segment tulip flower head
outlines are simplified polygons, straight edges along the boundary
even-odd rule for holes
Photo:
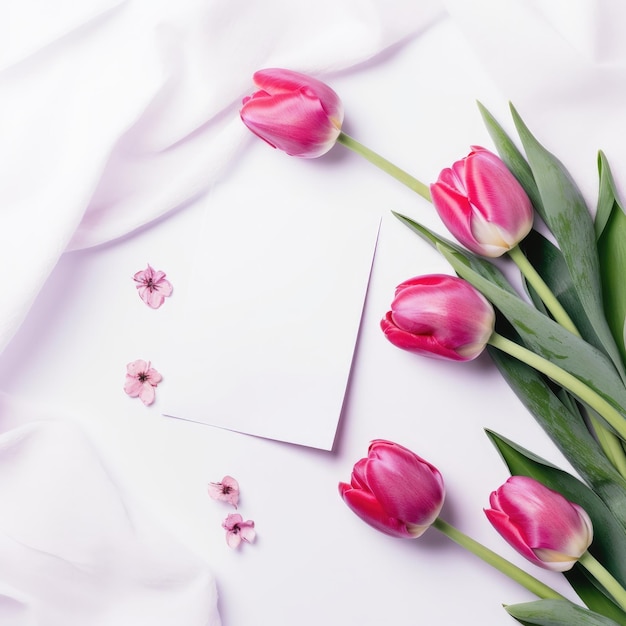
[[[344,115],[343,105],[337,94],[323,82],[304,74],[284,69],[264,69],[255,73],[253,79],[259,90],[244,99],[240,114],[242,121],[252,132],[271,145],[293,156],[313,158],[323,155],[333,147],[340,133]]]
[[[511,476],[504,485],[490,495],[490,509],[484,509],[489,521],[508,543],[530,561],[543,568],[559,572],[570,570],[587,550],[593,539],[593,529],[591,521],[586,511],[576,504],[569,501],[563,496],[531,478],[523,476]]]
[[[471,154],[442,171],[437,181],[430,187],[433,204],[445,225],[460,243],[478,255],[489,257],[498,257],[515,247],[530,231],[533,221],[533,207],[524,189],[499,157],[484,148],[473,146]]]
[[[397,286],[391,309],[381,321],[381,327],[388,340],[397,347],[429,357],[459,361],[468,361],[474,359],[482,352],[493,332],[495,323],[495,312],[489,301],[468,282],[456,277],[440,274],[434,274],[412,278]]]
[[[388,535],[403,538],[418,538],[436,520],[442,507],[445,493],[443,479],[439,471],[432,465],[406,448],[387,440],[375,440],[370,443],[367,457],[362,459],[355,464],[352,472],[350,484],[339,483],[339,493],[350,509],[368,524]]]

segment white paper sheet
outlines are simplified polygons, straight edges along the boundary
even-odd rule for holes
[[[209,198],[187,291],[178,307],[184,310],[184,333],[171,344],[166,357],[168,376],[163,405],[165,414],[251,434],[331,450],[341,412],[374,253],[381,207],[357,201],[342,176],[343,163],[333,169],[334,162],[346,156],[339,145],[333,155],[322,161],[293,160],[252,137],[253,144],[227,186],[217,188]]]

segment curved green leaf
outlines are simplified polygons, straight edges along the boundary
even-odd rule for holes
[[[600,179],[600,189],[595,223],[605,315],[623,361],[626,362],[626,348],[624,336],[624,329],[626,317],[626,283],[624,279],[626,272],[626,217],[623,206],[620,202],[606,157],[600,151],[598,159],[598,164]]]
[[[608,161],[605,154],[599,150],[598,155],[599,189],[596,216],[594,222],[594,226],[597,240],[600,238],[616,205],[623,210],[623,204],[619,201],[616,187]]]
[[[596,442],[587,429],[579,414],[570,409],[555,394],[544,378],[533,369],[500,351],[490,347],[489,351],[496,365],[514,391],[549,435],[570,462],[604,499],[611,502],[620,520],[623,520],[626,527],[626,500],[624,480],[608,461]],[[496,266],[482,258],[441,237],[422,225],[403,215],[394,213],[396,217],[434,247],[445,247],[449,250],[462,255],[466,263],[480,275],[489,280],[506,292],[516,295],[514,289]]]
[[[467,264],[477,272],[481,276],[497,285],[502,289],[512,294],[517,295],[514,289],[499,269],[492,263],[483,258],[476,255],[456,243],[449,240],[438,235],[431,230],[408,217],[392,211],[392,214],[437,250],[441,246],[462,256]]]
[[[559,160],[542,146],[530,132],[513,106],[509,107],[523,146],[543,204],[543,219],[554,236],[568,268],[579,299],[596,333],[624,381],[626,373],[621,356],[605,317],[600,276],[600,266],[596,244],[595,228],[590,212],[579,189],[567,170]]]
[[[523,624],[542,626],[619,626],[625,623],[615,621],[607,617],[564,600],[539,600],[531,602],[505,606],[505,610],[513,617]]]
[[[586,342],[568,332],[555,322],[521,299],[496,266],[484,259],[439,236],[429,229],[409,218],[395,212],[394,215],[442,253],[450,263],[457,274],[467,280],[483,293],[506,317],[529,348],[544,357],[556,363],[592,388],[623,413],[626,406],[626,391],[614,367],[604,354]]]
[[[590,433],[581,415],[574,406],[565,404],[550,387],[544,378],[533,369],[504,353],[490,347],[489,352],[496,365],[507,382],[526,407],[579,474],[602,500],[610,507],[626,533],[626,481],[607,459],[596,440]]]
[[[536,230],[532,230],[520,245],[527,258],[565,309],[575,324],[582,337],[597,348],[606,352],[581,304],[570,274],[562,254],[556,246]],[[543,310],[543,304],[533,292],[531,288],[527,288],[536,307]]]
[[[492,140],[500,157],[522,186],[531,200],[532,204],[543,219],[543,203],[531,169],[525,158],[506,132],[489,111],[478,101],[479,110]]]
[[[581,566],[577,566],[564,573],[569,582],[583,602],[590,610],[612,619],[619,624],[623,624],[626,626],[626,613],[602,592],[597,582],[585,568]]]

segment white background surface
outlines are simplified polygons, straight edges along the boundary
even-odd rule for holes
[[[365,454],[371,438],[388,438],[409,447],[439,467],[448,485],[443,518],[522,566],[527,567],[492,530],[482,512],[490,494],[508,475],[482,429],[488,427],[562,466],[561,457],[484,356],[466,365],[427,360],[398,350],[387,343],[377,325],[391,301],[396,284],[413,275],[450,270],[435,252],[390,215],[391,209],[406,214],[444,233],[430,205],[339,146],[319,161],[291,160],[250,136],[249,165],[274,177],[282,161],[298,180],[310,175],[309,198],[336,203],[335,210],[377,212],[383,220],[358,342],[333,451],[321,451],[162,416],[168,398],[168,346],[186,333],[177,307],[194,287],[187,281],[204,212],[234,210],[223,193],[220,207],[210,204],[210,194],[132,236],[89,250],[64,254],[18,332],[0,358],[0,387],[32,408],[30,415],[64,418],[76,423],[88,434],[114,474],[139,504],[192,552],[208,563],[216,578],[223,626],[351,624],[447,624],[473,622],[489,625],[513,623],[501,605],[530,600],[532,596],[431,530],[416,542],[391,539],[367,527],[346,508],[337,494],[337,482],[348,480],[353,463]],[[501,88],[501,73],[477,54],[457,21],[445,15],[426,31],[355,70],[325,76],[346,104],[345,131],[425,181],[434,180],[440,169],[466,154],[471,144],[491,146],[474,101],[481,100],[508,128],[507,100],[512,99],[532,130],[570,167],[591,200],[595,191],[595,151],[604,137],[585,136],[580,154],[567,152],[574,139],[559,126],[558,93],[545,94],[552,105],[544,109],[538,100],[518,102],[515,94]],[[256,522],[258,541],[235,552],[227,547],[220,524],[230,509],[208,498],[205,485],[227,474],[237,477],[241,488],[240,514]],[[126,397],[122,390],[126,363],[137,358],[149,359],[165,377],[152,408]],[[151,311],[139,301],[130,277],[147,263],[166,272],[176,291],[159,311]],[[288,178],[267,182],[275,196],[258,198],[253,187],[246,192],[261,212],[265,202],[281,202]],[[326,197],[323,180],[341,175],[350,199]],[[210,395],[211,377],[193,367],[187,376]],[[536,576],[568,594],[561,577],[529,567]],[[567,112],[566,119],[586,123],[586,113],[582,107]],[[508,75],[511,91],[527,93]],[[293,220],[307,220],[294,203]],[[345,256],[351,255],[350,238],[345,239]],[[273,401],[280,407],[283,397],[278,391]]]

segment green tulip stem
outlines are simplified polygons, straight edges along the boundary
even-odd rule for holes
[[[609,460],[621,475],[626,479],[626,452],[619,437],[606,427],[603,421],[598,418],[595,411],[589,409],[588,414],[591,428],[595,434],[600,446]]]
[[[493,333],[489,340],[489,344],[523,362],[544,374],[561,386],[567,389],[581,401],[597,412],[617,433],[622,440],[626,440],[626,418],[611,404],[600,395],[576,377],[543,357],[497,333]]]
[[[565,599],[562,595],[525,571],[460,531],[440,518],[437,518],[432,526],[437,529],[449,538],[493,567],[521,585],[541,599]]]
[[[509,256],[515,263],[528,282],[533,288],[552,315],[557,322],[573,334],[580,337],[580,334],[573,321],[539,274],[517,245],[508,252]]]
[[[337,140],[341,144],[358,154],[417,193],[425,199],[431,202],[431,196],[429,186],[423,183],[403,170],[343,132],[341,132]]]
[[[518,246],[516,246],[508,253],[528,282],[532,286],[554,318],[559,324],[576,336],[581,336],[573,321],[555,296]],[[619,438],[603,424],[591,410],[589,417],[591,425],[596,435],[599,444],[607,457],[622,476],[626,477],[626,454]]]
[[[626,611],[626,591],[618,581],[606,570],[602,564],[598,561],[587,551],[579,560],[579,562],[605,589],[609,593],[613,599],[622,609]]]

